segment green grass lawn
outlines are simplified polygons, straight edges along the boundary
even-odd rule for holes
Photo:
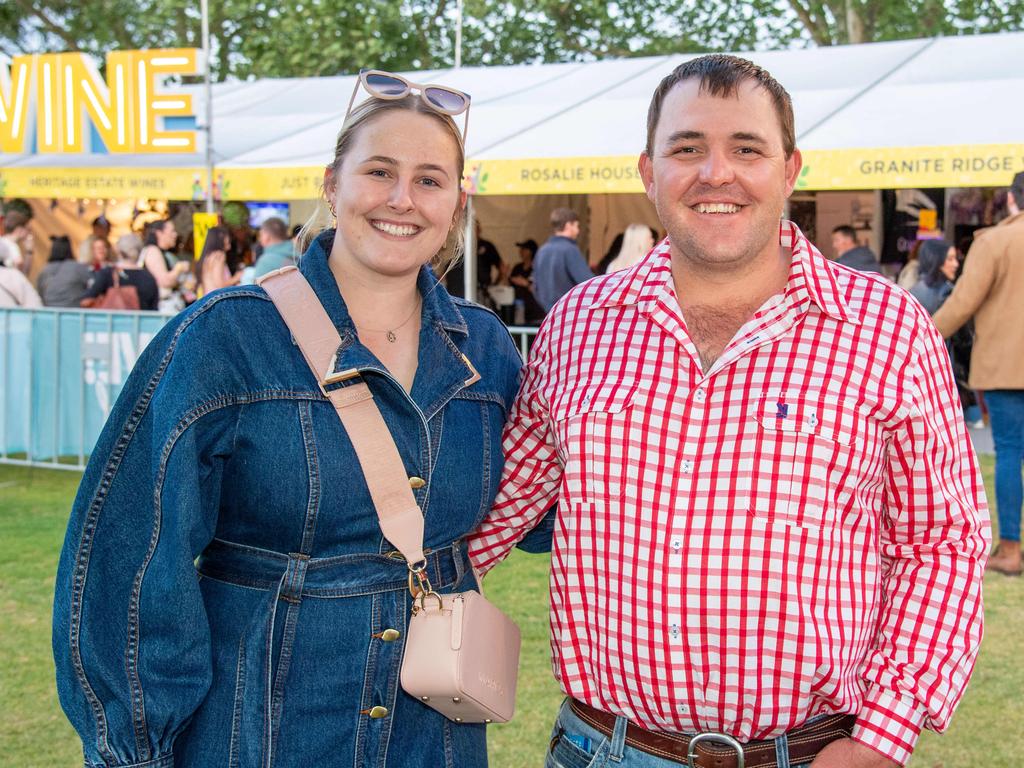
[[[0,765],[16,768],[69,768],[82,763],[77,738],[60,711],[56,697],[50,648],[50,614],[55,568],[69,509],[79,477],[78,473],[0,466],[0,699],[5,705],[0,713]],[[911,764],[917,768],[1008,768],[1019,765],[1024,751],[1024,660],[1021,653],[1024,624],[1021,598],[1024,581],[991,575],[986,580],[986,637],[972,682],[949,731],[943,736],[925,732]],[[550,673],[547,610],[547,558],[516,553],[487,580],[488,594],[516,619],[524,633],[517,716],[512,723],[491,727],[490,749],[493,768],[541,767],[553,719],[561,696]],[[982,459],[989,495],[992,499],[992,457]]]

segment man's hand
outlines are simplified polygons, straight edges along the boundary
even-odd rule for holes
[[[821,751],[811,764],[811,768],[899,768],[899,763],[890,760],[881,754],[851,738],[845,738],[834,741]]]

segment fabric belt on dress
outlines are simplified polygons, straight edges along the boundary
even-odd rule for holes
[[[791,765],[798,765],[811,762],[824,747],[833,741],[850,736],[856,719],[854,715],[839,714],[828,716],[803,725],[786,733]],[[687,766],[691,740],[696,736],[650,731],[629,722],[626,732],[625,742],[628,746],[658,757]],[[710,738],[695,745],[692,765],[696,768],[736,768],[739,764],[736,749],[721,742],[713,742]],[[742,743],[744,768],[775,768],[777,764],[775,739]],[[610,738],[614,731],[616,716],[594,708],[575,699],[570,699],[569,704],[574,714],[596,730]]]
[[[295,601],[304,597],[337,598],[365,595],[408,589],[408,567],[398,551],[382,554],[359,554],[320,558],[312,558],[296,553],[286,554],[215,538],[207,547],[197,561],[196,568],[199,573],[210,578],[251,588],[278,591],[280,600]],[[465,544],[461,539],[450,545],[424,551],[430,582],[437,588],[454,588],[471,569]],[[301,571],[301,578],[295,577]]]

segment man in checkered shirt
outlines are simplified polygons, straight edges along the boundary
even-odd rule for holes
[[[494,565],[553,503],[559,504],[552,549],[551,634],[554,672],[566,696],[547,755],[549,766],[621,765],[648,768],[686,764],[703,768],[880,768],[907,763],[922,727],[945,730],[972,671],[982,632],[981,580],[991,536],[982,480],[966,433],[946,351],[928,316],[910,296],[881,277],[829,263],[781,213],[801,171],[790,96],[767,72],[743,59],[713,54],[684,63],[661,82],[652,99],[639,171],[669,237],[635,267],[580,284],[555,305],[538,335],[505,435],[506,465],[496,505],[469,545],[474,564],[484,571]]]

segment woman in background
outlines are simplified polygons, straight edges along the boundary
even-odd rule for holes
[[[181,282],[190,268],[190,262],[186,260],[178,260],[173,251],[179,237],[174,223],[171,219],[157,220],[148,225],[140,258],[141,264],[151,273],[159,288],[159,310],[165,312],[177,312],[184,308],[185,301],[181,293]]]
[[[227,257],[231,247],[231,241],[229,232],[226,227],[216,226],[208,230],[201,255],[195,269],[198,281],[197,296],[201,297],[215,290],[237,284],[242,273],[233,276],[229,270]]]
[[[109,290],[114,284],[114,272],[117,272],[120,285],[134,286],[138,295],[140,310],[153,311],[158,309],[159,291],[156,281],[148,271],[139,265],[142,242],[137,234],[130,233],[120,237],[116,242],[113,256],[107,266],[95,273],[80,304],[87,308],[93,306],[97,299]],[[106,242],[99,240],[95,242]]]
[[[918,252],[918,280],[909,291],[930,314],[934,315],[952,291],[959,266],[959,260],[956,248],[944,240],[926,240],[921,243]]]
[[[90,244],[90,260],[89,265],[92,271],[97,271],[110,264],[113,256],[112,248],[108,240],[98,238],[92,240]]]
[[[608,274],[634,266],[644,258],[654,245],[654,239],[650,227],[645,224],[635,223],[628,226],[624,233],[622,245],[617,256],[608,266]]]
[[[93,273],[89,266],[74,259],[68,236],[52,236],[51,241],[51,249],[49,261],[38,277],[37,286],[44,305],[55,307],[79,307]]]

